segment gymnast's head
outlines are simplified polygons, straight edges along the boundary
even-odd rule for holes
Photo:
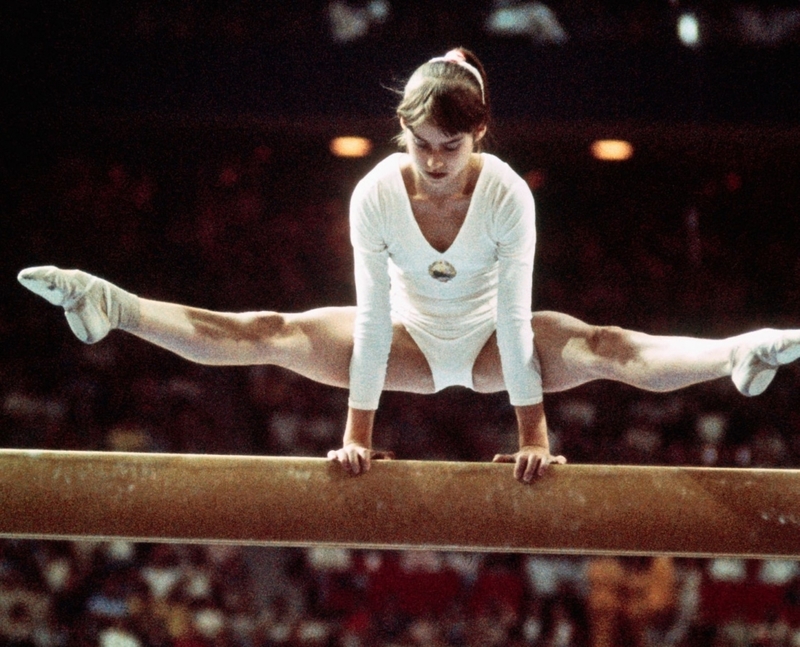
[[[401,101],[396,112],[404,129],[413,130],[424,123],[434,126],[444,133],[450,135],[465,133],[473,134],[477,149],[488,124],[490,115],[487,81],[483,66],[473,53],[463,48],[456,48],[439,57],[429,60],[414,71],[404,88]],[[402,144],[404,140],[402,134],[397,140]]]

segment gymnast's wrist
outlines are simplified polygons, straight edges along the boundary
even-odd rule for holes
[[[350,448],[351,449],[362,449],[368,451],[372,451],[371,443],[366,443],[349,440],[350,441],[343,441],[342,445],[342,449],[346,450]]]
[[[545,448],[549,450],[549,443],[547,426],[543,406],[541,404],[520,407],[516,407],[516,414],[518,425],[518,440],[520,448],[533,446]]]
[[[350,408],[348,411],[348,416],[343,439],[343,446],[350,444],[355,444],[367,448],[371,448],[372,444],[372,433],[375,411]]]
[[[547,443],[543,444],[524,444],[520,443],[518,452],[520,453],[543,452],[549,455],[550,453],[549,445]]]

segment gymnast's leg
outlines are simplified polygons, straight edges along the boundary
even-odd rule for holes
[[[23,285],[55,305],[63,306],[70,327],[79,339],[87,343],[94,343],[104,338],[113,328],[119,328],[194,362],[215,365],[241,365],[274,364],[324,384],[348,388],[355,307],[324,308],[293,314],[270,312],[222,313],[175,304],[139,298],[104,280],[77,270],[64,270],[47,266],[24,269],[18,277]],[[416,344],[402,325],[396,324],[386,376],[386,389],[422,393],[434,392],[434,384],[427,362]]]
[[[780,365],[789,363],[800,357],[800,330],[782,330],[763,329],[720,340],[670,336],[656,336],[614,327],[589,325],[571,316],[554,312],[535,312],[532,321],[536,349],[540,360],[545,392],[563,391],[597,379],[610,379],[651,391],[670,391],[729,375],[739,391],[746,395],[758,395],[766,389]],[[476,362],[474,378],[477,389],[484,391],[503,390],[496,341],[491,340]]]
[[[23,270],[18,277],[21,283],[53,304],[64,307],[68,323],[77,337],[89,344],[101,340],[113,327],[122,329],[195,362],[224,365],[275,364],[325,384],[346,388],[349,383],[349,365],[355,308],[325,308],[295,315],[270,312],[220,313],[139,298],[106,281],[76,270],[62,270],[48,266]],[[800,330],[760,330],[720,340],[650,335],[609,326],[591,326],[571,316],[553,312],[536,312],[531,319],[546,392],[562,391],[598,379],[611,379],[651,391],[669,391],[729,375],[738,389],[746,395],[757,395],[766,389],[779,366],[800,358]],[[423,393],[433,392],[433,380],[425,357],[402,326],[396,325],[388,364],[385,389]],[[487,392],[505,390],[496,341],[494,334],[477,359],[473,373],[476,390]]]

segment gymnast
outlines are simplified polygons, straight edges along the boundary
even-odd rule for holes
[[[519,451],[494,457],[495,462],[515,463],[514,477],[527,484],[552,463],[565,463],[565,457],[550,455],[542,393],[563,391],[597,379],[611,379],[650,391],[669,391],[728,375],[742,394],[755,396],[766,389],[779,367],[800,357],[800,330],[783,331],[764,329],[721,340],[649,335],[612,326],[594,326],[557,312],[531,312],[535,234],[535,204],[527,184],[503,161],[480,150],[490,119],[488,84],[483,66],[474,54],[460,47],[421,65],[407,81],[397,112],[402,133],[397,138],[403,150],[385,158],[359,182],[352,196],[350,213],[357,305],[288,314],[272,312],[222,313],[140,298],[104,280],[78,270],[64,270],[49,266],[24,269],[17,277],[25,287],[64,309],[69,326],[80,340],[94,344],[116,327],[198,363],[221,365],[275,364],[322,383],[350,389],[342,447],[327,454],[353,476],[370,469],[371,460],[392,457],[372,448],[373,423],[382,390],[432,393],[457,384],[484,393],[507,391],[517,419]]]

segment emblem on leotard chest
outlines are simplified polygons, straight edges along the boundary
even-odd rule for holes
[[[441,282],[448,282],[456,276],[457,272],[454,266],[445,260],[437,260],[429,266],[428,271],[431,277]]]

